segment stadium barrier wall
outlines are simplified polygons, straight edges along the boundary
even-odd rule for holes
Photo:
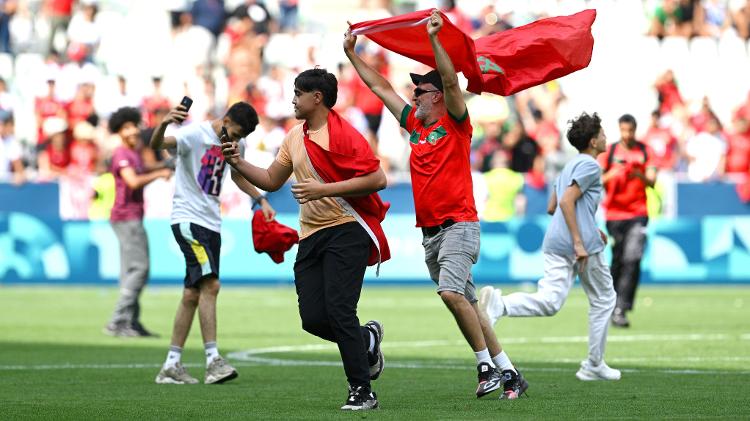
[[[85,284],[116,285],[119,268],[119,249],[115,235],[107,221],[63,221],[58,218],[24,212],[0,212],[0,284]],[[643,264],[643,283],[750,283],[750,216],[708,216],[654,221],[649,225],[649,241]],[[506,223],[482,223],[481,256],[473,271],[475,282],[483,284],[534,282],[542,275],[543,259],[541,252],[542,241],[549,217],[540,216],[514,220]],[[222,231],[221,277],[224,284],[288,284],[293,282],[293,265],[296,247],[287,252],[283,263],[275,265],[267,254],[256,254],[253,248],[249,220],[228,219],[224,221]],[[420,231],[414,227],[414,215],[394,213],[388,215],[384,226],[392,251],[392,259],[382,265],[380,277],[376,278],[374,268],[368,268],[366,279],[369,284],[429,284],[423,256]],[[168,220],[145,220],[149,240],[152,284],[179,284],[184,276],[184,260],[172,235]],[[283,213],[278,216],[279,222],[297,227],[297,213]]]

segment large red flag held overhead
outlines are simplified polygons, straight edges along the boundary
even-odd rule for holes
[[[572,15],[544,19],[522,26],[473,40],[454,25],[443,15],[444,24],[438,35],[441,43],[452,60],[457,71],[462,72],[469,82],[467,90],[474,93],[488,92],[506,96],[527,88],[561,77],[586,67],[590,63],[594,40],[591,34],[591,28],[596,16],[596,10],[588,9]],[[424,10],[394,17],[357,23],[351,26],[352,35],[364,35],[385,48],[435,68],[434,56],[425,27],[432,10]]]

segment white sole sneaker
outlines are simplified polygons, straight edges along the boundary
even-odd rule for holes
[[[601,370],[594,369],[589,365],[583,362],[582,365],[576,373],[576,378],[582,381],[616,381],[621,379],[621,373],[619,370],[613,369],[605,365]]]

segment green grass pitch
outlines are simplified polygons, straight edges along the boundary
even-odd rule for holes
[[[750,419],[750,287],[645,287],[640,290],[630,330],[611,330],[605,358],[610,366],[624,370],[620,382],[580,382],[573,376],[587,349],[587,301],[580,287],[573,290],[561,313],[551,318],[503,319],[495,326],[506,351],[531,384],[527,396],[515,401],[500,401],[495,394],[478,401],[473,394],[476,384],[475,360],[451,317],[432,288],[390,288],[365,286],[359,309],[360,320],[379,319],[384,323],[386,368],[381,378],[373,384],[382,409],[365,413],[345,413],[339,410],[346,397],[346,383],[335,346],[301,331],[293,287],[248,288],[224,287],[219,297],[219,350],[239,369],[239,379],[223,385],[155,385],[154,378],[165,357],[180,288],[148,286],[142,298],[142,321],[162,337],[153,339],[124,339],[107,337],[101,333],[116,300],[117,288],[91,287],[0,287],[0,419],[274,419],[405,419],[410,420],[511,419]],[[196,317],[183,359],[193,376],[203,379],[205,361]]]

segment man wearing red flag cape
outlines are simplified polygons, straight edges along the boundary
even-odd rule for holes
[[[357,315],[357,307],[366,267],[388,260],[391,254],[381,225],[389,205],[382,202],[377,192],[386,187],[386,178],[379,161],[362,135],[332,109],[337,99],[337,81],[334,75],[318,68],[301,72],[294,81],[294,109],[296,118],[305,121],[290,130],[283,142],[275,161],[266,169],[254,166],[240,157],[237,145],[233,141],[223,144],[223,154],[232,167],[251,183],[267,191],[277,191],[294,172],[297,183],[292,186],[292,192],[300,205],[300,241],[294,267],[295,283],[303,330],[337,344],[349,385],[349,395],[341,410],[367,410],[377,408],[379,404],[369,382],[378,378],[383,371],[384,361],[380,346],[384,333],[382,324],[373,319],[361,327]]]
[[[395,91],[388,81],[355,53],[356,38],[349,29],[345,34],[344,51],[363,81],[384,103],[387,108],[410,134],[410,165],[417,224],[422,229],[425,259],[431,279],[438,285],[438,293],[455,318],[460,329],[476,356],[479,383],[476,392],[477,397],[482,397],[502,387],[504,391],[500,399],[515,399],[525,391],[528,385],[501,347],[493,329],[484,315],[478,309],[476,292],[470,270],[479,257],[480,229],[474,200],[469,158],[472,127],[453,63],[438,37],[443,27],[443,15],[434,9],[422,30],[427,33],[432,51],[431,60],[438,68],[424,75],[410,74],[416,87],[413,97],[415,107],[408,105]]]

